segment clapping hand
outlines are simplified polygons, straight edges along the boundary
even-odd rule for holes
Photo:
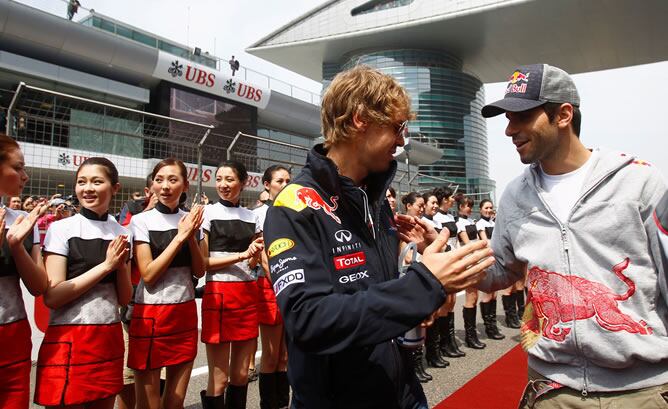
[[[400,239],[406,243],[415,242],[417,245],[419,253],[422,253],[428,245],[432,243],[436,239],[438,234],[432,225],[412,216],[397,214],[395,217],[395,222],[397,226]]]
[[[126,262],[130,252],[128,244],[127,235],[119,235],[111,241],[107,249],[105,261],[104,262],[108,267],[109,272],[116,271],[120,267],[122,263]]]
[[[10,248],[20,245],[34,228],[35,224],[40,216],[43,214],[47,207],[45,203],[38,203],[35,207],[27,216],[19,215],[7,232],[7,240]]]
[[[255,256],[259,253],[264,250],[264,242],[263,237],[258,237],[251,243],[246,251],[242,253],[242,257],[243,259],[247,259],[251,258]]]
[[[178,224],[178,233],[182,238],[188,239],[194,236],[194,233],[198,231],[203,221],[203,211],[204,209],[202,205],[196,204],[190,209],[190,212],[181,218]]]

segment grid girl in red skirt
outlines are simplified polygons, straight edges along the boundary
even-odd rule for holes
[[[129,331],[128,367],[134,368],[137,408],[182,408],[193,364],[197,351],[197,313],[192,276],[200,277],[204,276],[204,260],[199,250],[200,228],[203,216],[203,207],[195,204],[189,213],[179,208],[188,189],[187,171],[183,162],[170,158],[158,163],[153,170],[153,190],[158,196],[158,202],[152,210],[134,216],[130,224],[135,240],[135,259],[141,278],[136,294]],[[166,381],[162,401],[160,395],[160,369],[166,366]]]
[[[106,158],[93,157],[83,161],[76,174],[75,191],[82,207],[79,214],[53,223],[48,229],[44,244],[49,285],[44,297],[45,305],[51,309],[50,320],[38,355],[35,397],[35,403],[50,407],[67,407],[109,409],[113,407],[115,396],[122,388],[124,346],[118,306],[128,304],[132,292],[129,260],[131,252],[129,234],[108,212],[111,198],[120,188],[118,172],[113,164]]]
[[[46,204],[37,204],[30,214],[5,207],[0,208],[0,371],[0,408],[25,409],[29,408],[31,357],[31,332],[25,310],[19,281],[22,280],[27,289],[36,296],[44,292],[47,286],[47,279],[43,264],[39,243],[39,232],[35,223]],[[19,196],[28,179],[25,169],[24,157],[17,143],[6,135],[0,133],[0,196]]]
[[[261,409],[269,408],[270,409],[285,408],[289,407],[289,384],[287,376],[287,351],[284,336],[283,322],[278,307],[269,272],[269,266],[266,253],[262,252],[262,269],[257,280],[259,302],[258,303],[258,316],[262,346],[261,365],[259,381],[260,405]],[[265,170],[262,180],[265,188],[269,195],[269,199],[261,206],[255,209],[261,228],[264,224],[268,208],[272,205],[275,198],[280,192],[291,180],[289,171],[286,167],[279,165],[272,165]]]
[[[225,400],[229,408],[245,408],[246,400],[250,354],[258,335],[258,321],[257,312],[258,294],[253,268],[257,265],[263,246],[259,233],[261,229],[256,216],[252,211],[239,206],[240,194],[248,176],[245,166],[237,162],[228,161],[221,164],[216,172],[216,188],[220,198],[219,202],[206,207],[203,227],[205,235],[202,245],[207,267],[207,280],[202,301],[202,341],[206,343],[209,372],[207,391],[201,391],[202,405],[206,408],[222,408]]]

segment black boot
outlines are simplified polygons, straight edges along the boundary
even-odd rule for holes
[[[240,386],[229,384],[226,389],[225,398],[226,405],[225,406],[226,409],[246,409],[247,391],[248,385],[244,385]]]
[[[485,328],[486,335],[491,339],[498,340],[504,339],[506,337],[499,332],[497,325],[496,318],[496,298],[488,302],[481,302],[480,305],[481,313],[483,320]]]
[[[514,293],[508,296],[504,295],[502,297],[502,301],[506,317],[505,319],[506,327],[517,329],[521,326],[518,319],[517,314],[515,297]]]
[[[439,348],[442,355],[446,357],[455,358],[464,356],[462,351],[458,351],[454,339],[454,325],[451,333],[450,328],[450,322],[455,318],[451,313],[444,317],[438,317],[435,324],[438,328],[440,337],[439,342]]]
[[[259,373],[259,387],[260,405],[260,409],[278,409],[277,394],[277,378],[276,373]]]
[[[206,390],[202,390],[200,393],[201,401],[203,409],[225,409],[225,399],[224,395],[216,396],[206,396]]]
[[[477,308],[473,307],[471,308],[463,307],[463,313],[465,328],[465,341],[466,345],[470,348],[477,349],[482,349],[486,347],[486,344],[482,343],[478,338],[476,330],[476,316]]]
[[[519,291],[515,293],[515,298],[520,324],[522,323],[525,306],[525,304],[524,291]]]
[[[431,381],[433,379],[431,375],[427,373],[424,365],[424,350],[422,346],[414,349],[413,362],[415,371],[418,375],[418,379],[423,383]]]
[[[276,374],[277,394],[277,401],[279,409],[288,409],[290,402],[290,387],[288,379],[287,372],[279,372],[274,373]]]
[[[454,312],[448,312],[448,332],[450,337],[451,343],[452,348],[459,357],[462,357],[466,356],[466,353],[460,349],[455,336],[455,316]]]
[[[426,337],[425,341],[426,353],[426,361],[429,366],[436,368],[446,368],[450,363],[442,359],[439,349],[439,337],[438,330],[434,324],[426,329]]]

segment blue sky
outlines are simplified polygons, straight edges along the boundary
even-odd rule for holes
[[[322,3],[322,0],[239,0],[233,1],[199,0],[144,0],[140,1],[118,0],[113,2],[101,0],[80,0],[84,8],[90,9],[187,45],[200,48],[225,59],[234,54],[244,66],[317,93],[321,85],[243,52],[246,47],[288,22]],[[666,108],[662,103],[668,94],[668,61],[654,64],[576,75],[574,79],[580,92],[583,117],[581,138],[586,146],[615,148],[651,162],[664,176],[668,175],[668,161],[662,158],[668,151],[668,132]],[[490,162],[490,176],[497,181],[497,199],[511,179],[522,172],[523,167],[509,138],[504,136],[505,118],[500,116],[487,121]],[[52,13],[65,16],[67,4],[66,0],[20,0],[22,2]],[[504,83],[485,85],[487,102],[503,97]],[[518,65],[542,62],[540,61],[517,61]],[[87,14],[87,10],[81,10],[75,20]],[[513,67],[508,67],[509,74]]]

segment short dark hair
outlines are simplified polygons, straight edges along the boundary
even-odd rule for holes
[[[75,179],[78,178],[81,169],[86,166],[98,165],[104,168],[106,175],[110,180],[111,184],[115,185],[119,183],[119,176],[118,171],[114,164],[108,159],[104,157],[90,157],[82,162],[77,171],[75,175]]]
[[[262,178],[262,182],[265,183],[270,183],[273,178],[274,171],[275,172],[281,170],[285,170],[289,175],[290,171],[286,166],[275,164],[277,165],[272,165],[267,168],[264,173]]]
[[[396,193],[395,189],[391,186],[389,187],[388,188],[389,193],[390,191],[390,196],[396,199]]]
[[[228,167],[232,169],[242,184],[246,184],[245,183],[248,178],[248,174],[245,166],[241,162],[233,160],[227,160],[222,162],[221,162],[217,168],[215,173],[217,174],[218,170],[224,167]]]
[[[551,124],[554,121],[562,104],[560,103],[556,103],[548,102],[542,106]],[[581,126],[581,112],[578,106],[573,106],[573,116],[571,122],[575,135],[579,138],[580,134]]]
[[[439,187],[434,189],[433,194],[436,196],[440,207],[440,205],[444,199],[448,199],[452,196],[453,192],[449,187]]]
[[[485,204],[488,203],[493,204],[491,200],[489,199],[484,199],[480,201],[479,205],[479,209],[482,209]]]
[[[153,180],[157,174],[163,167],[170,166],[177,166],[180,172],[183,179],[186,183],[188,182],[187,169],[183,161],[179,160],[175,158],[171,157],[172,158],[167,158],[162,160],[155,165],[150,175]]]
[[[455,200],[457,204],[458,208],[458,209],[466,205],[467,205],[472,208],[474,204],[474,200],[467,196],[462,193],[460,193],[455,196]]]
[[[402,204],[405,206],[414,204],[416,200],[420,197],[422,197],[416,192],[410,192],[402,197],[401,200]]]

